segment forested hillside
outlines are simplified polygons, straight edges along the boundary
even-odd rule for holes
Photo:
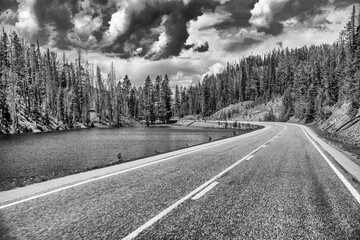
[[[171,98],[172,94],[167,75],[157,77],[154,85],[149,77],[145,81],[144,87],[135,88],[127,75],[122,79],[116,76],[114,64],[106,78],[102,75],[100,67],[96,67],[82,59],[81,51],[78,54],[78,58],[73,62],[69,62],[64,55],[59,57],[57,52],[48,50],[42,53],[39,46],[34,44],[28,45],[14,32],[8,35],[4,30],[1,35],[0,48],[0,133],[8,133],[50,130],[56,128],[66,129],[78,126],[87,126],[91,125],[90,112],[94,112],[99,117],[98,121],[115,126],[123,126],[128,118],[144,120],[149,123],[158,120],[162,122],[167,122],[171,116]]]
[[[15,32],[9,34],[4,31],[0,35],[0,132],[7,133],[34,131],[34,126],[28,127],[27,121],[34,122],[37,129],[44,130],[39,126],[48,126],[52,129],[59,125],[69,128],[80,125],[85,126],[91,125],[90,111],[99,117],[98,121],[114,126],[124,126],[127,119],[145,120],[148,124],[156,122],[166,122],[173,116],[199,115],[206,118],[223,108],[239,102],[252,101],[254,105],[266,103],[274,99],[281,99],[283,107],[280,116],[274,120],[287,121],[291,118],[301,119],[308,123],[317,120],[326,121],[331,115],[336,104],[347,103],[347,111],[355,117],[360,106],[360,15],[354,7],[349,22],[341,33],[337,42],[331,45],[312,46],[293,49],[283,48],[280,42],[277,48],[264,55],[253,55],[242,58],[236,63],[228,63],[224,71],[216,75],[205,76],[201,83],[184,88],[176,86],[174,96],[169,85],[168,76],[157,76],[153,83],[149,76],[145,81],[143,87],[133,87],[127,75],[122,79],[116,76],[115,65],[111,66],[109,73],[104,77],[100,68],[87,62],[79,51],[76,61],[71,62],[63,55],[49,50],[42,52],[38,45],[25,43]]]
[[[276,120],[287,121],[292,117],[303,120],[307,123],[312,122],[316,119],[324,121],[330,117],[334,104],[349,103],[351,115],[356,115],[360,106],[360,13],[356,13],[355,5],[349,21],[341,33],[338,41],[331,45],[327,45],[304,47],[294,49],[282,48],[281,43],[278,44],[278,48],[264,55],[258,55],[245,57],[235,64],[228,63],[226,69],[220,74],[205,77],[200,84],[181,89],[174,99],[180,103],[174,107],[181,117],[187,115],[199,115],[206,117],[231,104],[246,101],[255,101],[253,105],[266,103],[275,98],[281,98],[284,107],[280,117]]]

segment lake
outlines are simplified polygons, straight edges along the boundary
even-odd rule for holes
[[[103,166],[109,165],[118,160],[117,154],[121,153],[122,157],[127,160],[132,160],[155,155],[155,151],[161,153],[183,148],[187,145],[193,145],[208,142],[210,137],[214,140],[232,136],[234,129],[222,129],[189,127],[172,125],[159,125],[149,127],[98,129],[99,128],[65,131],[59,131],[31,134],[0,135],[0,190],[4,190],[26,185],[30,183],[44,181],[49,179],[63,176]]]

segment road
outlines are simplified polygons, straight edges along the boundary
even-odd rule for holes
[[[102,172],[103,176],[77,180],[72,184],[65,178],[57,181],[57,185],[37,191],[33,190],[47,185],[37,185],[0,194],[0,239],[196,239],[360,239],[360,202],[356,197],[359,187],[355,182],[350,182],[355,192],[351,192],[299,126],[277,123],[268,123],[266,128],[255,133],[180,151],[170,154],[140,161],[137,165],[125,165],[115,168],[108,168],[109,173]]]

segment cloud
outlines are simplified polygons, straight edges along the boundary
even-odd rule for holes
[[[177,73],[172,79],[177,82],[183,80],[184,76],[184,73],[181,71],[177,72]]]
[[[222,21],[217,23],[212,26],[218,30],[226,30],[236,28],[246,28],[250,26],[249,20],[251,16],[250,10],[252,10],[257,0],[231,0],[226,2],[223,6],[219,7],[221,13],[227,14],[228,17]]]
[[[228,52],[241,51],[245,50],[253,46],[254,45],[264,42],[261,40],[250,38],[246,38],[242,41],[238,42],[231,42],[227,43],[224,47],[224,50]]]
[[[105,33],[104,38],[103,38],[105,42],[110,42],[110,43],[115,40],[118,36],[122,35],[128,28],[130,24],[128,18],[126,11],[126,7],[124,7],[117,11],[116,13],[112,14],[111,19],[109,23],[109,28]]]
[[[18,17],[16,12],[10,9],[7,9],[7,10],[1,13],[0,14],[0,23],[10,25],[15,25],[17,21],[17,17]]]
[[[218,74],[224,71],[225,67],[220,63],[216,63],[214,64],[209,67],[208,66],[208,70],[207,72],[203,74],[201,79],[202,79],[207,75],[209,76]]]
[[[159,35],[158,41],[154,42],[151,48],[145,57],[156,60],[159,59],[163,52],[166,48],[169,41],[169,37],[167,36],[166,32],[164,32]]]
[[[149,58],[152,60],[158,60],[178,56],[186,46],[186,42],[189,36],[187,29],[188,21],[195,20],[206,12],[211,11],[215,11],[216,7],[220,5],[219,1],[203,0],[192,0],[186,1],[176,0],[172,1],[166,0],[155,0],[151,1],[138,0],[134,1],[123,1],[118,4],[118,10],[112,14],[108,29],[105,31],[102,39],[104,46],[102,50],[107,53],[116,54],[121,58],[130,58],[134,53],[125,51],[142,48],[141,57]],[[126,43],[131,44],[136,47],[130,49],[121,47]]]
[[[207,41],[203,44],[198,46],[195,46],[194,51],[197,52],[207,52],[209,49],[209,45]]]
[[[15,25],[25,37],[31,38],[37,35],[40,29],[37,18],[36,17],[33,9],[34,5],[36,2],[36,0],[19,0],[18,19],[18,23],[17,21]]]
[[[207,41],[203,44],[185,44],[185,45],[184,49],[187,50],[191,49],[195,52],[201,52],[199,53],[206,52],[209,50],[209,45]]]
[[[16,12],[18,8],[18,4],[16,0],[1,0],[0,3],[0,13],[2,13],[2,12],[7,10],[11,10]]]
[[[297,1],[289,0],[259,0],[251,11],[251,17],[249,20],[250,24],[259,31],[267,34],[276,35],[281,34],[284,28],[284,23],[291,19],[296,20],[299,24],[303,24],[303,27],[307,26],[320,28],[318,27],[324,23],[327,8],[331,5],[335,6],[337,8],[343,8],[359,1],[353,0],[336,0],[332,1],[326,0],[295,0]]]
[[[27,41],[35,41],[39,39],[41,45],[65,52],[74,60],[76,51],[72,55],[71,50],[82,49],[89,61],[100,65],[106,76],[111,61],[116,65],[118,77],[127,74],[140,87],[148,74],[153,80],[157,75],[168,73],[172,82],[183,86],[197,82],[202,79],[204,73],[209,74],[218,73],[228,61],[233,61],[251,53],[261,54],[269,51],[282,41],[283,47],[298,47],[309,44],[333,43],[349,18],[351,9],[350,5],[358,0],[240,0],[80,0],[18,0],[0,0],[0,23],[6,27],[16,25]]]
[[[270,28],[270,24],[273,23],[274,15],[278,13],[282,10],[282,7],[290,0],[259,0],[259,2],[255,4],[254,8],[250,11],[251,15],[252,15],[249,21],[251,25],[257,28]]]

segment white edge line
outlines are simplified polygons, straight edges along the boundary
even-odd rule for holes
[[[179,154],[162,159],[148,163],[138,166],[113,173],[94,178],[77,183],[63,187],[47,192],[37,195],[30,197],[17,201],[7,204],[0,206],[0,210],[19,204],[33,200],[39,198],[59,192],[65,190],[82,185],[92,182],[107,178],[124,173],[155,164],[173,159],[179,157],[196,152],[221,145],[227,143],[238,140],[243,138],[253,136],[251,135],[256,135],[262,132],[269,130],[271,127],[268,128],[266,127],[262,129],[261,130],[252,132],[248,134],[244,134],[237,137],[226,139],[218,143],[215,142],[214,144],[202,148]]]
[[[214,177],[203,184],[191,192],[187,195],[176,202],[152,218],[147,222],[135,230],[125,237],[124,236],[123,240],[130,240],[135,238],[143,231],[151,226],[173,210],[187,200],[216,180],[246,159],[251,155],[253,154],[262,148],[267,143],[265,143],[244,157],[227,168]],[[286,125],[285,128],[286,130]]]
[[[200,198],[213,188],[220,182],[214,182],[208,186],[200,192],[198,193],[193,197],[192,196],[192,200],[196,200]]]
[[[326,156],[319,148],[310,137],[306,132],[302,126],[298,126],[301,127],[303,131],[307,137],[326,161],[328,164],[340,179],[350,192],[360,205],[360,195],[340,172],[331,162]]]

